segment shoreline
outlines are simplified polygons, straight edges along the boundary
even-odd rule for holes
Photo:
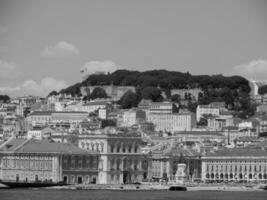
[[[186,191],[188,192],[201,191],[220,191],[224,192],[237,191],[241,192],[252,191],[267,191],[267,185],[253,185],[255,186],[249,185],[202,185],[190,186],[182,185],[178,185],[172,184],[168,185],[148,184],[143,184],[139,185],[129,184],[125,185],[121,184],[116,185],[116,184],[112,185],[92,184],[88,185],[88,184],[84,185],[80,184],[81,185],[73,185],[57,186],[33,188],[28,188],[30,189],[55,190],[110,190],[131,191],[153,191],[162,190],[169,191],[170,186],[175,186],[186,187]],[[2,184],[0,184],[0,189],[13,189],[6,186]]]

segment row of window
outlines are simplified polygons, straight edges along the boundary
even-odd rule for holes
[[[3,168],[13,169],[33,169],[40,170],[38,169],[51,170],[52,168],[52,161],[48,161],[30,160],[11,160],[3,159]]]

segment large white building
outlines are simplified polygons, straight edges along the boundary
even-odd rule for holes
[[[259,149],[249,149],[237,148],[235,149],[221,150],[217,152],[209,154],[209,155],[202,157],[202,180],[206,182],[208,181],[211,182],[221,181],[228,182],[267,182],[267,151]]]
[[[157,131],[168,132],[173,133],[179,131],[191,131],[196,125],[196,118],[194,113],[149,113],[147,117],[147,121],[150,122],[152,122],[155,126],[155,130]]]
[[[80,148],[94,152],[99,153],[99,160],[98,183],[103,184],[116,184],[140,182],[146,179],[150,179],[149,163],[146,157],[140,150],[140,146],[142,142],[141,136],[133,131],[133,133],[129,132],[118,132],[114,129],[107,129],[103,130],[100,130],[90,134],[80,135],[78,144]]]

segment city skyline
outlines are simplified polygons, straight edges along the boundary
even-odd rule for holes
[[[262,80],[267,80],[267,30],[265,9],[267,5],[267,1],[203,1],[199,2],[193,1],[133,1],[81,1],[77,2],[67,1],[10,1],[0,0],[0,93],[15,96],[26,94],[41,95],[47,95],[52,89],[59,90],[75,83],[81,81],[80,69],[88,65],[93,72],[99,69],[113,70],[120,69],[136,70],[140,71],[156,69],[165,69],[174,71],[189,72],[193,74],[210,74],[241,75],[247,78]]]

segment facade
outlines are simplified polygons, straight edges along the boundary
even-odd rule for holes
[[[215,116],[209,117],[207,121],[208,121],[208,125],[207,126],[209,130],[216,131],[220,131],[225,127],[233,126],[234,124],[234,120],[232,115],[221,115],[219,116]]]
[[[155,126],[155,130],[157,131],[168,132],[173,133],[179,131],[191,131],[196,125],[196,121],[195,114],[193,113],[177,113],[167,114],[161,113],[163,114],[153,113],[149,113],[147,119],[148,122],[152,122]]]
[[[97,180],[94,182],[97,182],[98,157],[96,153],[91,154],[90,152],[80,149],[70,144],[55,143],[47,140],[41,140],[37,141],[32,139],[27,140],[25,139],[13,139],[8,141],[0,146],[0,179],[4,181],[25,182],[48,182],[57,183],[63,181],[67,183],[83,183],[92,180]]]
[[[248,149],[250,148],[244,149],[239,148],[233,149],[222,150],[210,155],[202,157],[202,180],[206,182],[255,182],[260,183],[262,182],[267,183],[267,154],[266,150],[256,149]]]
[[[177,176],[176,178],[177,168],[178,164],[185,164],[185,179],[188,181],[195,181],[200,179],[201,177],[201,162],[200,158],[197,153],[191,150],[187,150],[180,148],[170,148],[172,149],[160,150],[156,150],[152,152],[152,178],[159,181],[161,180],[165,181],[176,182]]]
[[[223,102],[213,102],[207,105],[199,105],[197,106],[196,115],[197,121],[199,121],[201,117],[201,116],[206,115],[219,116],[221,112],[222,112],[226,111],[225,107],[225,103]]]
[[[170,114],[168,113],[173,113],[173,108],[174,106],[172,102],[151,102],[149,108],[149,112],[152,113],[165,113]]]
[[[81,111],[88,112],[86,113],[91,113],[96,111],[100,109],[104,109],[108,107],[108,102],[102,101],[91,101],[93,102],[89,102],[81,106]]]
[[[171,92],[171,96],[175,95],[176,94],[180,95],[181,99],[187,99],[184,97],[189,96],[192,98],[192,99],[197,101],[199,96],[199,93],[203,93],[203,92],[200,88],[196,88],[194,89],[172,89]]]
[[[102,131],[89,134],[80,135],[78,144],[80,148],[87,149],[91,151],[99,153],[99,184],[118,184],[140,182],[143,180],[149,179],[149,159],[144,155],[140,152],[141,138],[139,134],[133,133],[119,133],[114,129],[106,129]]]
[[[121,123],[118,124],[122,127],[130,127],[136,124],[138,124],[144,122],[145,122],[146,118],[146,113],[144,111],[136,109],[129,109],[131,110],[127,110],[122,113],[122,118]]]
[[[83,96],[86,96],[91,93],[94,89],[98,87],[103,88],[108,96],[110,96],[113,101],[117,101],[129,90],[135,92],[136,90],[134,86],[124,86],[106,85],[98,85],[94,86],[90,86],[82,87],[80,89]]]
[[[52,112],[47,111],[43,112],[45,111],[36,111],[32,113],[27,117],[26,121],[27,120],[31,125],[32,123],[32,126],[44,126],[50,123],[52,119]]]

